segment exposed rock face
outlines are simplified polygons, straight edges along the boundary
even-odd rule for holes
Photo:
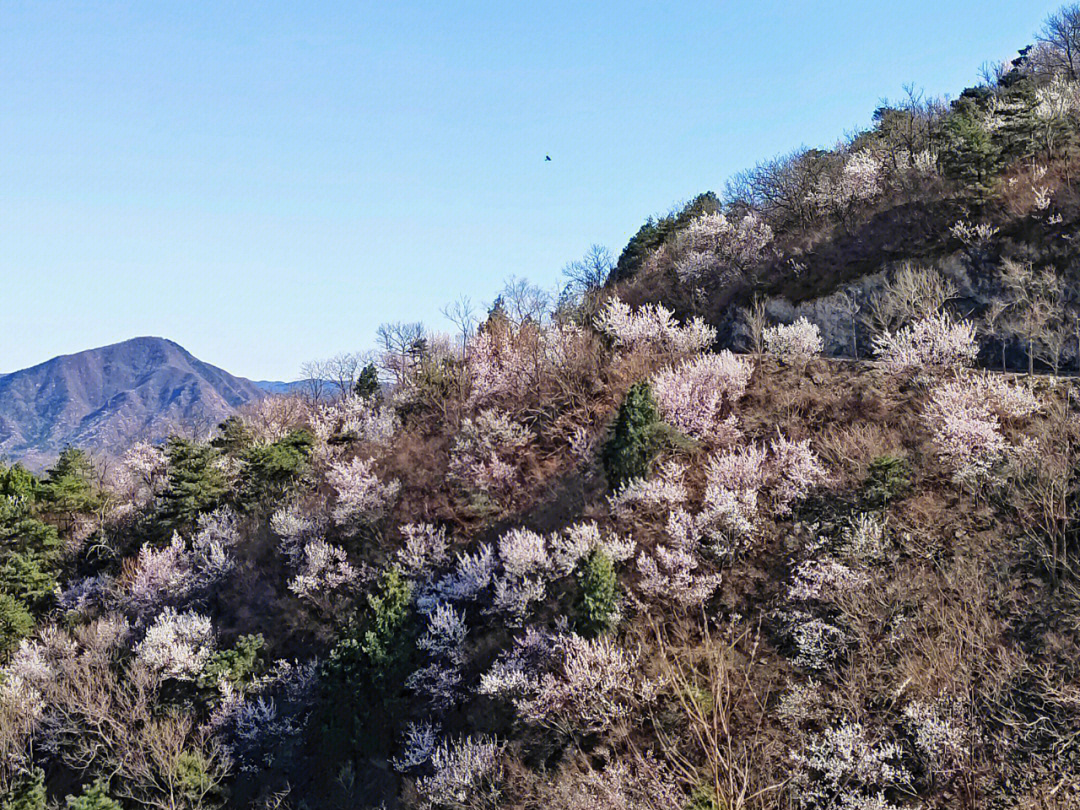
[[[154,337],[141,337],[104,347],[58,357],[36,366],[0,377],[0,454],[40,467],[68,444],[106,453],[117,452],[138,439],[158,440],[178,430],[204,430],[217,424],[240,406],[266,395],[258,385],[201,361],[172,341]]]

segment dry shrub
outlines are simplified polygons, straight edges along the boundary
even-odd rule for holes
[[[815,445],[825,466],[836,474],[841,487],[857,486],[865,480],[870,462],[883,455],[902,455],[897,449],[901,438],[887,426],[876,423],[860,422],[851,424],[831,424],[815,436]]]

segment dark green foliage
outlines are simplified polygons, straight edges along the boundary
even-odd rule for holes
[[[121,805],[116,801],[108,796],[108,783],[106,779],[100,778],[89,786],[85,788],[82,794],[78,796],[69,795],[66,799],[67,810],[122,810]]]
[[[369,607],[368,625],[364,634],[362,649],[376,671],[378,679],[394,678],[401,666],[411,645],[405,642],[405,632],[411,617],[412,588],[409,582],[397,567],[386,570],[382,577],[377,592],[369,595],[367,599]]]
[[[676,233],[686,227],[690,221],[703,213],[711,213],[720,209],[720,203],[714,192],[706,192],[696,197],[677,213],[673,212],[657,220],[650,216],[624,248],[609,279],[609,283],[626,280],[633,276],[647,257]]]
[[[939,158],[944,175],[965,185],[984,189],[989,183],[1000,164],[1001,150],[979,118],[981,112],[971,102],[958,106],[956,110],[946,118],[942,131],[942,146]]]
[[[5,593],[0,593],[0,659],[4,658],[18,646],[19,641],[30,635],[34,628],[34,619],[24,603],[13,596]]]
[[[385,746],[392,740],[404,693],[404,681],[410,670],[415,651],[411,586],[398,569],[392,568],[383,573],[375,593],[368,595],[368,609],[360,629],[353,628],[336,644],[323,668],[322,680],[324,703],[323,742],[332,753],[344,748],[353,752],[370,752]]]
[[[223,472],[217,465],[218,455],[217,450],[209,445],[175,437],[169,440],[166,450],[169,461],[168,481],[161,500],[161,509],[158,522],[166,536],[176,529],[192,527],[200,514],[213,510],[222,504],[227,490],[227,483]]]
[[[6,497],[32,501],[36,499],[41,487],[41,483],[38,478],[28,471],[20,463],[10,466],[0,467],[0,497]]]
[[[265,646],[262,634],[240,636],[232,649],[217,651],[207,662],[198,680],[199,686],[206,689],[216,689],[222,678],[236,688],[246,687],[257,677],[264,667],[259,651]]]
[[[867,499],[872,503],[878,505],[884,505],[890,501],[905,494],[911,488],[910,467],[907,458],[885,455],[873,459],[869,465],[865,491]]]
[[[618,584],[613,562],[608,554],[601,548],[595,546],[580,564],[577,577],[581,590],[579,606],[579,627],[584,635],[594,636],[611,628],[617,614]]]
[[[99,499],[93,484],[93,470],[90,459],[84,451],[69,446],[62,451],[54,467],[48,471],[44,484],[44,499],[52,511],[70,515],[95,510],[99,504]]]
[[[251,431],[240,417],[234,415],[229,417],[218,426],[218,434],[211,442],[211,446],[229,455],[238,456],[248,449],[254,442],[254,437]]]
[[[682,444],[687,440],[662,421],[648,382],[641,382],[631,387],[619,409],[611,434],[602,451],[602,460],[611,490],[617,490],[632,479],[647,477],[652,462],[658,452],[666,446]]]
[[[44,554],[33,552],[17,552],[7,557],[0,566],[0,591],[15,597],[29,607],[39,611],[52,599],[57,583],[55,562]]]
[[[368,363],[361,372],[355,384],[353,393],[364,398],[371,398],[377,396],[380,392],[381,388],[378,375],[378,371],[373,363]]]
[[[47,798],[45,786],[45,775],[43,769],[35,768],[18,778],[6,796],[0,797],[0,810],[45,810],[47,803]]]
[[[241,475],[241,488],[243,501],[248,504],[271,500],[282,497],[307,469],[309,456],[315,440],[309,431],[303,429],[292,431],[280,440],[268,445],[254,445],[241,455],[245,463]]]

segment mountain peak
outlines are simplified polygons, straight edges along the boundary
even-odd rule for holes
[[[34,464],[42,463],[70,444],[101,452],[117,452],[137,439],[159,440],[180,429],[212,427],[244,404],[266,395],[256,384],[199,360],[175,341],[157,336],[138,336],[113,344],[56,357],[32,367],[0,376],[0,453]]]

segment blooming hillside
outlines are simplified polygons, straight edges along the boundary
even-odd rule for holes
[[[1080,806],[1080,606],[1076,515],[1080,484],[1080,408],[1073,378],[1058,376],[1073,350],[1075,303],[1068,273],[1021,245],[1062,225],[1070,204],[1076,77],[1067,56],[1080,50],[1080,9],[1051,19],[1043,42],[948,110],[916,104],[879,111],[874,129],[837,151],[789,158],[741,177],[725,206],[709,200],[639,232],[615,267],[601,248],[566,269],[571,282],[557,301],[516,280],[478,324],[464,299],[446,312],[461,328],[452,338],[401,322],[379,327],[380,352],[316,365],[296,393],[257,398],[208,433],[135,444],[111,462],[68,447],[45,475],[0,464],[0,810],[70,808],[417,808],[421,810],[901,810],[908,808],[1063,810]],[[903,195],[947,202],[960,265],[897,264],[860,289],[837,291],[831,308],[778,309],[769,295],[739,299],[738,329],[715,316],[724,296],[776,292],[778,266],[790,290],[830,246],[851,239]],[[1007,218],[1009,234],[954,209]],[[831,280],[861,278],[859,261],[831,269]],[[971,305],[978,290],[994,292],[987,307]],[[837,336],[852,352],[831,359]]]

